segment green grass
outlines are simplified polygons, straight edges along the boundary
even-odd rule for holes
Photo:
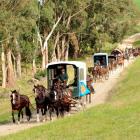
[[[62,119],[57,120],[52,123],[44,124],[44,125],[25,130],[15,134],[13,134],[0,138],[2,140],[33,140],[88,140],[139,140],[140,136],[140,82],[139,78],[140,72],[140,58],[128,69],[128,71],[123,74],[122,79],[112,92],[108,102],[104,104],[91,108],[84,112],[81,112],[73,116]]]
[[[135,3],[137,7],[140,8],[140,0],[132,0],[134,1],[134,5]]]
[[[136,41],[133,43],[134,48],[135,47],[140,47],[140,40]]]

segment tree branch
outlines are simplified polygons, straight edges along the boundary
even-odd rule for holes
[[[87,5],[87,6],[75,13],[71,16],[71,18],[74,17],[83,11],[91,5]]]
[[[54,24],[52,29],[49,34],[46,38],[44,44],[44,50],[47,45],[47,43],[53,33],[55,29],[59,23],[63,15],[63,12],[60,17],[58,19],[56,23]]]

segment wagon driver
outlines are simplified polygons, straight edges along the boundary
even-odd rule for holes
[[[65,84],[66,87],[68,79],[68,75],[65,70],[66,69],[61,69],[61,72],[59,76],[58,77],[59,80],[64,84]]]

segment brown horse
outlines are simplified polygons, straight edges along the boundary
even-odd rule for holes
[[[99,71],[100,78],[101,76],[103,78],[104,76],[105,80],[108,80],[109,76],[109,68],[107,67],[101,67]]]
[[[12,91],[11,92],[11,97],[10,95],[11,99],[12,113],[12,117],[13,123],[15,123],[14,112],[17,111],[18,111],[18,122],[20,122],[20,113],[22,116],[23,119],[23,110],[21,109],[25,108],[26,116],[27,116],[27,120],[29,121],[31,117],[31,112],[29,107],[30,103],[30,102],[29,98],[25,95],[20,95],[18,91],[14,90]]]
[[[118,57],[117,61],[117,65],[122,67],[123,69],[124,65],[124,58],[125,57],[121,56],[119,57]]]
[[[62,118],[64,115],[65,110],[66,112],[70,112],[70,107],[72,103],[71,97],[72,95],[71,89],[70,91],[68,88],[67,89],[65,83],[61,83],[61,81],[57,80],[56,80],[52,88],[51,89],[51,94],[54,94],[54,98],[55,96],[54,101],[55,101],[54,103],[54,107],[56,111],[57,117],[60,115]]]
[[[96,83],[97,79],[100,79],[100,73],[99,72],[101,67],[98,65],[97,65],[93,67],[92,70],[93,79],[94,79]]]
[[[36,107],[37,115],[37,122],[40,122],[39,114],[39,110],[41,110],[42,115],[44,118],[43,122],[44,121],[46,120],[46,115],[48,104],[50,103],[49,94],[49,93],[45,87],[41,85],[36,85],[38,86],[34,85],[33,91],[35,94]]]
[[[88,102],[91,103],[91,94],[94,94],[95,92],[95,91],[93,87],[93,78],[90,78],[92,77],[88,75],[87,78],[87,86],[90,91],[90,93],[86,95],[86,102],[90,101]]]

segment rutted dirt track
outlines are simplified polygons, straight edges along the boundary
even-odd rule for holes
[[[87,105],[87,108],[100,104],[104,103],[109,95],[110,92],[117,83],[119,78],[120,78],[120,76],[124,71],[126,67],[131,64],[134,60],[132,58],[129,62],[125,61],[125,67],[123,68],[119,68],[111,74],[110,75],[109,79],[104,81],[100,83],[95,83],[95,89],[96,93],[92,96],[92,103]],[[32,127],[41,125],[42,124],[46,124],[44,123],[36,123],[35,118],[29,123],[25,122],[20,124],[15,124],[11,123],[3,125],[0,125],[0,136],[9,135],[7,134],[15,133],[19,131],[27,129]]]

